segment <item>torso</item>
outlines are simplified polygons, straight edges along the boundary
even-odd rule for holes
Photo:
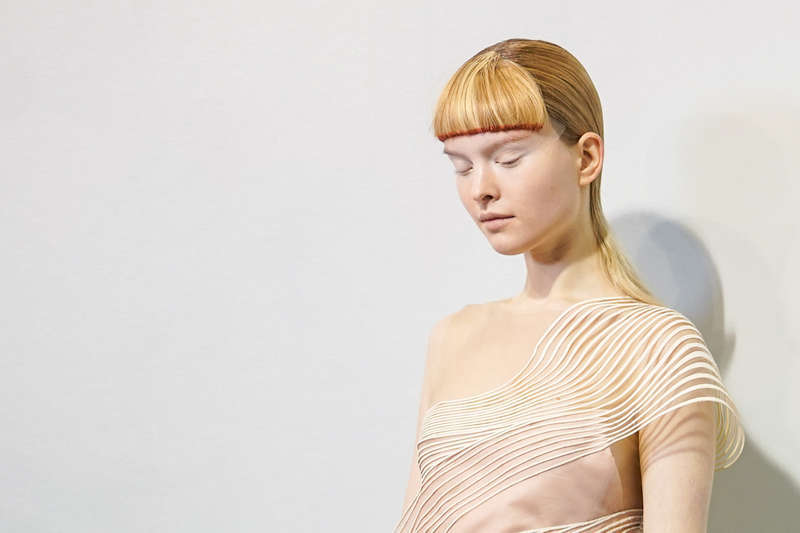
[[[537,342],[549,326],[568,305],[522,312],[511,309],[507,300],[477,304],[470,304],[453,314],[448,333],[448,339],[439,357],[436,370],[431,376],[428,408],[440,401],[464,398],[489,391],[510,381],[528,362]],[[641,474],[639,465],[638,432],[615,442],[602,452],[582,459],[584,465],[576,464],[576,468],[596,469],[605,467],[608,480],[608,495],[619,508],[633,508],[642,506]],[[609,467],[615,469],[616,473],[608,472]]]

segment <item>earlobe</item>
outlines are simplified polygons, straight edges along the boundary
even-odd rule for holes
[[[588,167],[582,168],[578,174],[579,185],[582,186],[588,185],[594,181],[599,176],[602,162],[593,158],[588,160]]]
[[[584,174],[579,174],[579,178],[578,182],[580,186],[585,186],[589,185],[593,182],[597,175],[596,173],[593,173],[588,175]]]

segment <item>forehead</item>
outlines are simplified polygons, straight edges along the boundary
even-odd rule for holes
[[[461,135],[449,138],[444,141],[443,153],[447,155],[461,155],[465,152],[470,151],[474,151],[488,153],[506,144],[529,139],[539,136],[541,136],[541,132],[528,129],[514,129],[505,131],[489,132],[483,132],[475,134]]]

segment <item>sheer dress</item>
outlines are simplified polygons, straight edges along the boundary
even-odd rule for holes
[[[741,454],[745,440],[737,408],[725,389],[717,366],[700,332],[686,316],[668,307],[644,303],[628,296],[585,299],[566,308],[545,330],[523,368],[507,382],[487,392],[432,404],[423,414],[417,450],[420,483],[417,492],[404,509],[393,533],[459,533],[485,531],[494,533],[641,532],[643,508],[624,506],[623,492],[641,489],[638,480],[622,479],[614,447],[656,419],[690,402],[713,401],[717,434],[715,471],[729,467]]]

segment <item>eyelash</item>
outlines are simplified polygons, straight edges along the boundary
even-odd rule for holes
[[[497,162],[500,164],[508,168],[510,168],[522,158],[522,156],[520,156],[510,161],[504,162]],[[455,174],[463,176],[467,174],[469,171],[469,169],[465,171],[455,171]]]

